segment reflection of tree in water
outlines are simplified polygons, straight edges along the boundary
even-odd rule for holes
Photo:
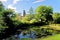
[[[28,32],[24,31],[22,32],[23,36],[27,34],[27,33]]]
[[[12,36],[6,39],[8,40],[19,40],[23,38],[32,39],[33,40],[34,38],[34,36],[33,31],[27,31],[29,30],[25,31],[18,31],[18,33],[14,35],[10,35]]]

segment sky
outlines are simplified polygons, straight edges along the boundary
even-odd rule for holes
[[[27,13],[32,6],[33,10],[37,9],[35,8],[41,5],[50,6],[53,8],[53,12],[60,12],[60,0],[1,0],[0,1],[2,1],[2,2],[5,7],[6,8],[10,8],[15,10],[15,12],[22,13],[22,12],[24,9]]]

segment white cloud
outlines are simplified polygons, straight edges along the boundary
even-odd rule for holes
[[[42,2],[46,0],[37,0],[32,3],[35,3]]]
[[[7,0],[0,0],[2,2],[7,2]]]
[[[16,12],[19,12],[16,10],[17,8],[13,6],[19,1],[21,0],[13,0],[13,3],[8,5],[8,9],[12,9]]]
[[[15,4],[19,1],[23,1],[21,0],[13,0],[13,4]]]
[[[16,11],[15,9],[14,11],[18,13],[17,9]]]
[[[17,8],[12,6],[14,5],[11,4],[9,6],[8,4],[8,9],[12,9],[16,12],[19,12],[15,9]]]
[[[12,7],[14,6],[11,4],[7,6],[9,7],[8,8],[15,10],[16,10],[16,7]]]

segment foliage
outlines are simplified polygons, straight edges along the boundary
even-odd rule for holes
[[[20,16],[17,12],[17,15],[15,12],[11,18],[14,23],[16,26],[22,23],[21,22]]]
[[[36,8],[36,13],[40,13],[45,15],[46,14],[52,14],[53,12],[53,11],[52,7],[48,6],[41,6],[43,5],[39,6]]]
[[[32,6],[29,10],[29,13],[32,14],[34,13]]]
[[[31,21],[30,19],[30,23],[34,23],[38,21],[36,19],[32,19]]]
[[[26,15],[27,16],[23,17],[21,21],[24,23],[30,23],[31,18],[32,20],[32,15],[28,15],[30,14]]]
[[[52,20],[52,16],[51,15],[53,14],[53,10],[52,7],[48,6],[39,6],[36,8],[36,12],[34,12],[38,15],[37,18],[40,19],[44,19],[46,21]],[[40,17],[40,15],[41,15],[41,16]]]
[[[53,36],[48,36],[44,38],[35,39],[38,40],[60,40],[59,36],[60,38],[60,34],[57,34]]]
[[[40,37],[52,34],[53,33],[55,33],[53,32],[57,30],[57,34],[59,30],[60,31],[60,29],[59,29],[60,27],[55,26],[57,25],[54,26],[53,24],[53,26],[49,25],[46,27],[48,28],[44,28],[45,26],[44,27],[40,25],[42,24],[45,25],[42,23],[46,23],[47,21],[47,24],[51,23],[50,22],[54,21],[54,23],[60,23],[60,13],[58,13],[58,12],[53,14],[53,8],[50,6],[42,6],[42,5],[37,7],[35,11],[35,14],[33,14],[34,12],[32,8],[32,6],[29,11],[30,14],[25,15],[24,17],[19,15],[20,14],[16,14],[12,9],[5,9],[1,1],[0,4],[0,39],[6,38],[10,36],[11,35],[12,35],[16,33],[18,29],[22,29],[23,31],[23,28],[30,29],[31,26],[33,28],[34,25],[34,29],[36,27],[38,28],[32,30],[34,30],[35,33],[36,31],[36,35]],[[22,19],[19,18],[22,17]],[[36,25],[38,25],[40,26],[36,26]],[[28,28],[28,26],[29,26],[29,27]],[[28,31],[28,30],[27,29],[27,31]],[[48,23],[48,22],[49,22],[49,23]]]
[[[1,1],[0,2],[0,28],[2,29],[7,27],[5,23],[4,24],[4,19],[3,14],[5,13],[3,13],[5,10],[3,5]]]
[[[0,11],[1,13],[4,9],[4,7],[1,1],[0,2]]]
[[[54,35],[60,33],[59,30],[60,32],[60,26],[59,28],[60,24],[55,24],[57,25],[53,24],[51,24],[49,25],[38,26],[34,26],[34,28],[32,25],[31,30],[34,31],[36,36],[34,37],[40,38],[41,37],[45,37],[50,35]]]
[[[54,23],[60,23],[60,13],[56,12],[52,15],[53,17]]]

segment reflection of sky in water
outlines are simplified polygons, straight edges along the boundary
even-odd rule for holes
[[[30,34],[27,34],[23,36],[22,32],[20,35],[19,33],[19,38],[29,38]]]
[[[23,36],[22,31],[19,35],[20,40],[23,38],[32,38],[30,39],[34,40],[35,36],[34,37],[34,32],[32,32],[29,34],[24,35]]]
[[[22,32],[19,34],[19,38],[30,38],[30,37],[34,38],[34,33],[32,31],[31,34],[29,34],[23,35]]]

